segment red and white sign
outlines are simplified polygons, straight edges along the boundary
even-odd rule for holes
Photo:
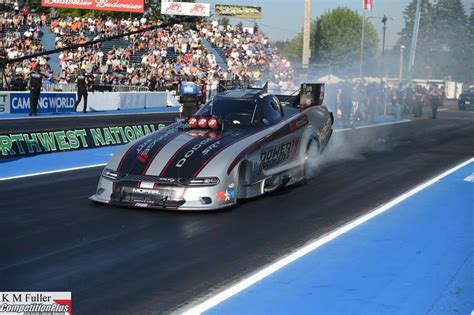
[[[163,1],[161,7],[161,14],[174,15],[198,16],[206,17],[210,16],[210,4],[202,3],[198,3],[176,2],[171,2]]]
[[[144,0],[41,0],[41,5],[47,7],[75,8],[80,9],[97,10],[118,11],[133,12],[144,13]]]
[[[372,9],[373,0],[363,0],[363,6],[364,10],[366,10],[371,11]]]

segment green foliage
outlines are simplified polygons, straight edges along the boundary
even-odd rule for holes
[[[431,50],[433,38],[435,36],[434,25],[434,8],[428,0],[422,0],[421,5],[421,15],[419,27],[416,56],[416,61],[413,71],[415,77],[424,77],[431,72]],[[411,47],[411,43],[417,0],[412,0],[403,12],[405,22],[405,26],[399,33],[400,37],[393,50],[393,55],[397,55],[395,59],[398,59],[401,44],[405,46],[404,62],[405,66],[408,65],[409,54]],[[397,68],[393,72],[398,73],[398,61],[396,64]]]
[[[218,22],[221,26],[222,25],[226,27],[230,24],[230,20],[228,18],[224,17],[223,17],[219,19],[218,18]]]
[[[242,31],[243,29],[243,24],[241,20],[236,26],[238,30]]]
[[[284,54],[289,58],[293,60],[297,60],[300,61],[302,56],[303,42],[303,34],[301,31],[297,36],[290,41],[286,42],[283,46],[282,49]],[[312,25],[311,29],[313,29],[313,23]],[[313,34],[313,31],[311,31],[311,34]]]
[[[311,22],[311,36],[310,40],[311,54],[311,63],[331,64],[336,71],[338,69],[345,74],[351,74],[355,75],[358,71],[360,56],[361,37],[363,17],[356,12],[347,8],[339,7],[324,14],[315,21]],[[377,50],[378,38],[375,28],[367,18],[365,21],[364,42],[364,62],[373,60]],[[286,44],[283,48],[283,52],[290,58],[297,60],[301,60],[303,41],[303,34],[301,31],[297,36]]]
[[[355,73],[358,68],[360,55],[361,36],[363,19],[357,12],[346,8],[339,8],[323,15],[317,22],[314,45],[315,43],[313,59],[317,63],[324,63],[343,66],[345,71],[349,73]],[[378,36],[373,24],[366,19],[365,21],[364,42],[364,60],[374,58],[377,50]]]
[[[473,40],[469,36],[468,18],[461,0],[440,0],[434,1],[422,0],[420,21],[413,73],[415,78],[451,78],[457,80],[472,81],[472,62],[473,50],[472,45]],[[406,46],[405,63],[407,65],[410,50],[416,5],[416,0],[413,0],[406,8],[404,12],[405,26],[399,34],[400,36],[398,43],[394,48],[394,52],[398,52],[401,44]]]
[[[437,66],[434,69],[434,75],[438,77],[447,76],[458,79],[465,80],[466,61],[469,44],[467,34],[468,34],[467,27],[468,20],[461,0],[440,0],[435,4],[434,21],[435,19],[434,29],[437,35],[434,39],[434,47],[432,51],[433,58],[432,62]],[[473,56],[471,53],[470,58],[472,63]]]

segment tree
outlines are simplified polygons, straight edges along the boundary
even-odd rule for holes
[[[421,5],[421,14],[413,73],[414,77],[421,78],[451,78],[457,80],[467,80],[472,71],[465,71],[472,66],[472,39],[469,38],[468,25],[468,21],[463,4],[461,0],[438,0],[433,4],[428,0],[422,0]],[[405,26],[399,34],[400,38],[392,53],[397,54],[402,44],[406,46],[405,52],[410,52],[416,5],[417,0],[413,0],[406,8],[404,12]],[[405,53],[405,65],[407,65],[409,54]]]
[[[284,54],[290,59],[294,61],[298,61],[300,62],[302,57],[303,43],[303,34],[304,33],[300,32],[291,40],[285,43],[284,42],[283,49],[282,49]],[[313,30],[314,28],[312,22],[311,27],[311,34],[313,34]]]
[[[468,61],[472,60],[472,56],[474,56],[474,4],[472,4],[471,8],[470,17],[468,23],[468,49],[467,51]],[[467,77],[466,80],[467,83],[474,84],[474,63],[471,61],[472,62],[468,62],[468,67],[469,68],[465,69]]]
[[[354,75],[358,73],[360,56],[361,34],[363,17],[356,12],[347,8],[339,7],[324,14],[316,20],[311,22],[311,36],[310,40],[311,54],[311,62],[316,63],[331,64],[335,70],[341,74],[348,75]],[[367,19],[365,20],[364,53],[364,60],[369,64],[373,62],[377,49],[378,37],[375,29],[372,23]],[[303,41],[303,34],[301,31],[298,35],[285,45],[283,51],[290,58],[301,60]]]
[[[219,24],[225,26],[223,27],[227,27],[230,23],[230,20],[226,17],[221,17],[223,18],[218,19],[218,22]]]
[[[316,31],[314,37],[314,48],[313,61],[317,63],[323,63],[335,65],[339,72],[348,75],[358,73],[359,66],[363,17],[356,12],[347,8],[338,8],[322,15],[316,23]],[[377,50],[378,40],[378,36],[374,26],[368,19],[365,20],[364,41],[364,61],[367,65],[375,63],[375,57]]]
[[[433,73],[438,77],[444,77],[448,76],[458,80],[462,80],[466,79],[466,69],[467,63],[472,63],[472,54],[468,55],[470,43],[467,36],[468,32],[468,20],[463,3],[459,0],[438,0],[434,8],[434,22],[433,29],[436,35],[433,39],[434,45],[432,52],[432,63],[435,65]]]
[[[413,71],[414,76],[419,77],[426,77],[430,76],[432,63],[431,60],[431,52],[433,49],[433,39],[435,35],[434,27],[434,9],[431,3],[427,0],[422,0],[421,5],[421,14],[417,41],[416,56],[416,60]],[[392,52],[393,55],[398,55],[400,50],[401,44],[405,46],[404,64],[408,66],[408,61],[412,38],[416,7],[417,0],[413,0],[405,9],[403,13],[405,24],[404,28],[399,33],[400,37]]]
[[[243,31],[243,25],[242,21],[238,21],[240,22],[236,25],[236,27],[239,31]]]

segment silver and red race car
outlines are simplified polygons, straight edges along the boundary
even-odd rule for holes
[[[324,84],[302,84],[298,96],[277,96],[270,94],[264,89],[248,89],[230,90],[217,94],[193,116],[175,123],[125,146],[116,153],[103,170],[96,193],[90,199],[97,202],[128,206],[180,210],[208,210],[224,208],[236,204],[238,199],[249,198],[275,191],[311,176],[312,166],[327,145],[332,133],[333,116],[323,104]]]

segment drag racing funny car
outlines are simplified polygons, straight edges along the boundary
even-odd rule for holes
[[[302,84],[298,94],[294,96],[271,95],[266,89],[241,89],[225,91],[216,95],[193,116],[178,121],[156,132],[139,139],[118,150],[103,170],[96,192],[90,199],[97,202],[115,205],[180,210],[202,210],[219,209],[236,204],[238,199],[250,198],[277,190],[312,176],[313,165],[325,148],[332,134],[333,116],[323,104],[324,84]]]

